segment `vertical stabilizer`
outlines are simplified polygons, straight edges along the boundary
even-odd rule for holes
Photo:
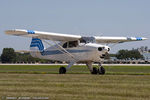
[[[44,46],[41,39],[37,38],[32,38],[32,40],[30,46],[30,52],[33,57],[38,57],[38,59],[41,55],[41,52],[45,51],[44,50]]]

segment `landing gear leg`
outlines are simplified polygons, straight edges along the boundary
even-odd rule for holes
[[[99,66],[98,72],[100,75],[104,75],[105,73],[105,69],[100,63]]]
[[[59,72],[59,74],[65,74],[68,69],[74,64],[74,62],[70,62],[68,66],[66,68],[64,67],[60,67]]]
[[[86,64],[89,69],[92,75],[93,74],[97,74],[98,72],[97,68],[92,66],[92,62],[90,62],[86,63]]]

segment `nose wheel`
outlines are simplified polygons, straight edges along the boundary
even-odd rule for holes
[[[93,72],[92,70],[91,74],[97,74],[98,72],[97,68],[95,67],[93,67]]]
[[[99,67],[98,72],[100,75],[104,75],[105,73],[105,68],[100,64],[102,63],[99,63]]]
[[[89,69],[91,73],[91,74],[95,74],[104,75],[105,73],[105,69],[102,65],[101,67],[101,63],[99,63],[99,68],[94,67],[92,66],[92,62],[90,62],[86,63],[86,64]]]
[[[101,66],[97,69],[96,67],[93,67],[93,72],[92,70],[91,74],[97,74],[104,75],[105,73],[105,68]]]
[[[102,75],[106,74],[105,73],[105,68],[101,66],[100,66],[98,70],[98,73]]]

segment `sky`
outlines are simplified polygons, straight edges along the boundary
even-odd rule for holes
[[[29,50],[29,46],[32,38],[21,37],[6,35],[3,31],[10,29],[21,29],[34,30],[52,32],[62,33],[69,34],[75,34],[85,36],[120,36],[133,37],[131,36],[140,37],[145,37],[150,38],[150,0],[0,0],[0,53],[2,53],[3,48],[10,47],[16,50]],[[148,46],[150,49],[150,40],[145,41],[125,43],[119,44],[112,46],[110,53],[115,53],[121,49],[128,49],[137,48],[143,46]]]

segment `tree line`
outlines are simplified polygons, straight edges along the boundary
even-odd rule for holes
[[[25,62],[29,63],[33,63],[37,62],[44,63],[49,63],[47,62],[52,63],[54,63],[54,61],[42,59],[32,57],[29,53],[21,53],[15,52],[13,48],[4,48],[0,58],[0,61],[3,63],[14,63],[18,62],[19,63],[24,63],[22,62],[27,63]],[[141,55],[139,51],[136,49],[132,49],[134,50],[120,50],[115,54],[109,54],[104,58],[109,59],[111,57],[116,57],[117,59],[126,60],[134,60],[143,59],[143,55]]]
[[[143,55],[141,54],[140,53],[137,49],[134,49],[130,50],[119,50],[117,54],[115,55],[117,59],[129,60],[133,60],[144,59]]]
[[[21,53],[15,52],[13,48],[4,48],[3,50],[0,59],[1,57],[1,62],[4,63],[17,63],[15,62],[22,63],[32,63],[39,62],[44,63],[51,62],[53,61],[43,59],[35,58],[30,55],[30,53]]]

